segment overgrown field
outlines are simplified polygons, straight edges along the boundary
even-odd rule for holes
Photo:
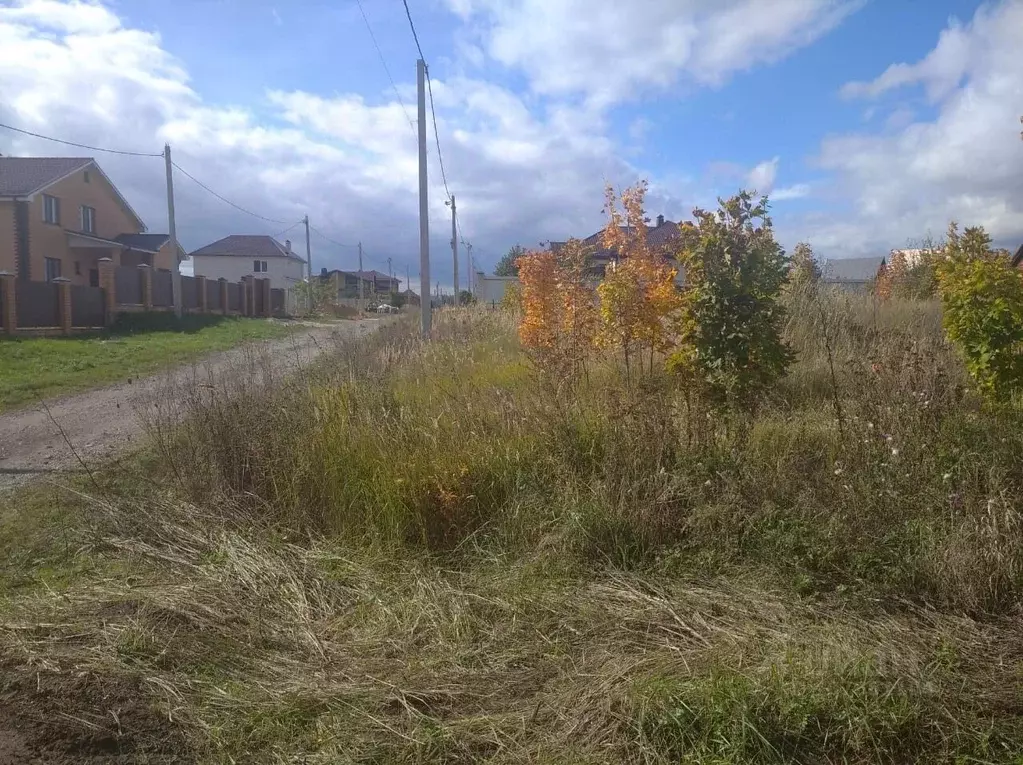
[[[176,430],[151,412],[154,446],[140,461],[86,478],[69,489],[45,486],[13,498],[0,535],[0,740],[71,763],[118,755],[126,762],[1013,763],[1023,762],[1023,640],[1018,611],[1023,582],[1023,417],[1016,407],[986,407],[970,393],[961,363],[943,340],[936,303],[835,296],[792,301],[786,336],[798,355],[788,376],[752,417],[726,416],[698,406],[663,372],[625,380],[619,365],[595,361],[572,390],[551,390],[518,348],[514,316],[501,312],[443,311],[428,346],[405,324],[341,345],[328,366],[275,387],[242,374],[231,390],[197,389],[189,421]]]

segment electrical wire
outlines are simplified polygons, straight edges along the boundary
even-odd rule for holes
[[[409,124],[415,135],[415,126],[391,74],[381,49],[376,38],[362,4],[362,0],[356,0],[358,6],[366,27],[388,79]]]
[[[407,0],[403,0],[403,2],[406,13],[411,29],[420,58],[425,61],[425,57],[423,54],[415,27],[411,15]]]
[[[164,157],[163,153],[146,153],[104,148],[87,145],[64,140],[22,129],[9,125],[0,123],[0,128],[6,129],[33,137],[88,150],[128,156],[151,157]]]
[[[287,228],[273,235],[272,238],[277,238],[290,231],[296,227],[304,223],[304,220],[300,220]]]
[[[219,194],[207,186],[185,170],[175,162],[171,164],[183,174],[212,195],[234,208],[253,217],[257,218],[270,223],[282,225],[289,223],[288,221],[270,218],[259,214],[238,205]]]
[[[348,244],[340,242],[326,235],[311,225],[309,227],[311,231],[315,233],[325,240],[339,247],[352,248],[358,247],[358,244]]]
[[[444,188],[448,198],[450,200],[452,196],[449,190],[440,146],[438,129],[432,90],[432,82],[429,74],[429,70],[427,66],[426,71],[426,77],[428,88],[431,112],[440,169]]]

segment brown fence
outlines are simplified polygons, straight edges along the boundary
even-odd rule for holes
[[[152,305],[155,307],[168,307],[173,306],[174,302],[173,297],[173,281],[171,272],[163,270],[153,270],[151,275],[152,281]]]
[[[139,267],[125,266],[117,266],[114,275],[115,291],[118,304],[127,305],[143,305],[143,289],[142,285],[143,277],[142,271]]]
[[[199,308],[200,304],[197,280],[193,277],[186,276],[182,276],[181,279],[183,306],[186,310]]]
[[[49,282],[35,282],[24,280],[16,280],[15,285],[17,326],[26,328],[57,327],[61,324],[60,320],[58,284]]]
[[[237,283],[228,283],[227,287],[228,301],[228,310],[234,312],[238,312],[242,310],[242,292],[241,285]]]
[[[105,305],[105,293],[102,288],[83,285],[69,285],[70,289],[71,309],[71,323],[72,327],[87,328],[104,327],[106,318]]]
[[[207,309],[212,312],[223,312],[223,307],[221,300],[221,289],[220,282],[216,280],[206,280],[205,287],[207,294]]]

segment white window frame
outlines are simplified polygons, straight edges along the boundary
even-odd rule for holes
[[[56,225],[60,225],[60,201],[58,197],[53,196],[46,194],[42,194],[43,202],[42,206],[43,214],[43,221],[49,224]]]
[[[254,273],[266,273],[268,270],[268,265],[267,261],[263,260],[254,259],[253,263],[254,267],[253,269]]]
[[[54,279],[62,277],[62,262],[60,258],[44,257],[44,265],[46,281],[51,283]],[[51,269],[50,268],[51,264],[56,264],[56,274],[50,274]]]
[[[81,230],[85,233],[95,234],[96,216],[96,212],[95,208],[85,205],[81,205],[80,208]],[[86,225],[88,220],[89,225]],[[87,217],[87,211],[89,214]]]

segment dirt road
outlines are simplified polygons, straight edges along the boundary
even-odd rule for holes
[[[137,442],[144,428],[135,410],[138,405],[160,394],[162,406],[172,406],[185,400],[188,386],[205,385],[227,378],[255,355],[272,362],[275,376],[302,368],[330,346],[336,335],[353,335],[370,331],[379,323],[377,319],[309,327],[286,339],[251,345],[218,354],[168,372],[50,401],[28,409],[0,415],[0,492],[42,475],[80,471],[82,461],[91,465],[110,457]]]

